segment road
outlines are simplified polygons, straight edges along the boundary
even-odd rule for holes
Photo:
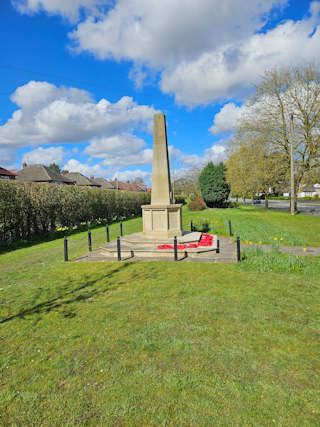
[[[319,202],[315,201],[305,202],[307,201],[298,201],[298,208],[299,212],[313,215],[320,216],[320,200]],[[289,211],[290,207],[290,201],[286,200],[269,200],[269,208],[274,209],[281,210],[285,210]],[[252,204],[251,199],[246,199],[246,204],[250,205]],[[264,206],[264,200],[261,200],[259,205],[258,203],[257,206]]]

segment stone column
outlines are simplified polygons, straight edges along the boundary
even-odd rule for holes
[[[164,114],[154,114],[154,128],[153,151],[152,176],[152,184],[151,205],[165,204],[166,205],[172,204],[171,195],[171,191],[170,172],[168,150],[166,126],[166,119]]]
[[[143,236],[147,238],[151,238],[155,240],[165,240],[177,236],[181,236],[183,233],[182,227],[181,204],[173,204],[172,198],[168,150],[166,127],[166,119],[164,114],[156,114],[154,117],[153,161],[152,166],[152,182],[151,205],[142,206],[143,222]]]

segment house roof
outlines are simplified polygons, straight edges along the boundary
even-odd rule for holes
[[[74,181],[77,186],[91,186],[100,187],[100,184],[96,183],[88,178],[82,174],[78,172],[69,172],[64,175],[64,177],[66,177]]]
[[[5,169],[0,166],[0,175],[11,176],[16,176],[17,174],[8,170]]]
[[[114,185],[109,181],[104,178],[95,178],[94,180],[90,180],[90,181],[95,183],[101,186],[101,188],[106,189],[114,189]]]
[[[17,180],[21,181],[30,182],[62,182],[67,184],[71,184],[75,181],[58,173],[46,166],[40,164],[28,166],[17,172]]]

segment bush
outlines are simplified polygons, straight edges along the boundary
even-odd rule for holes
[[[200,211],[206,209],[206,205],[202,197],[198,197],[192,201],[188,204],[188,209],[192,211]]]
[[[20,239],[26,239],[32,236],[46,233],[55,229],[58,224],[64,227],[70,227],[78,225],[82,222],[89,222],[100,221],[109,222],[141,215],[141,205],[150,203],[150,193],[117,192],[113,190],[105,190],[98,188],[82,188],[74,186],[64,186],[60,185],[13,182],[0,182],[0,243],[4,245]]]
[[[188,202],[186,202],[186,197],[182,195],[175,195],[175,203],[178,204],[182,204],[184,205]]]
[[[211,162],[209,162],[202,171],[199,177],[199,183],[201,194],[207,206],[212,207],[223,207],[228,199],[230,192],[230,187],[226,180],[225,174],[226,168],[224,164],[222,163],[215,165]]]

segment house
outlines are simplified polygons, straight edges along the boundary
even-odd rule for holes
[[[138,182],[132,181],[134,182],[129,182],[125,183],[116,179],[113,181],[111,181],[112,184],[116,190],[124,191],[139,192],[146,192],[147,190],[147,186],[142,182]]]
[[[93,187],[101,187],[101,185],[92,181],[88,178],[82,174],[78,172],[71,172],[64,170],[63,172],[62,170],[62,175],[66,178],[67,178],[73,181],[77,186],[81,186],[86,187],[84,186]]]
[[[297,196],[298,198],[307,197],[315,197],[319,196],[320,192],[319,188],[312,184],[309,184],[301,186]]]
[[[65,185],[73,185],[74,181],[60,174],[46,166],[39,164],[27,166],[24,162],[22,170],[18,171],[16,179],[17,181],[28,182],[49,183]]]
[[[17,174],[8,170],[5,169],[0,166],[0,179],[14,180],[15,179]]]
[[[102,189],[113,190],[115,189],[112,183],[104,178],[94,178],[92,175],[90,178],[90,181],[95,183],[101,186]]]

